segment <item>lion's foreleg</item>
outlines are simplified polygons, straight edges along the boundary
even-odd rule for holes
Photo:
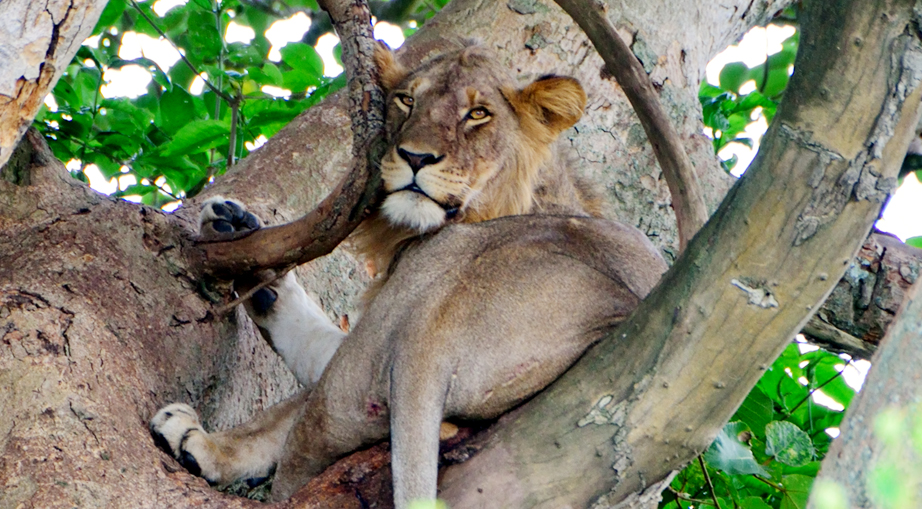
[[[424,356],[396,362],[392,373],[390,397],[391,449],[395,509],[405,509],[413,501],[419,500],[430,501],[436,499],[439,449],[439,433],[448,384],[438,372],[438,367]]]
[[[282,358],[300,383],[306,387],[314,387],[333,355],[342,343],[346,334],[333,324],[320,307],[307,294],[297,281],[293,273],[290,272],[268,288],[262,290],[246,303],[247,312],[257,325],[265,338]]]

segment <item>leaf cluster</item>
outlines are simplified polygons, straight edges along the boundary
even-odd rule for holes
[[[782,50],[766,57],[766,62],[751,68],[742,62],[733,62],[725,65],[719,75],[719,87],[703,81],[699,90],[699,100],[702,106],[704,125],[712,130],[714,147],[715,155],[730,143],[739,143],[753,148],[753,141],[750,137],[740,136],[749,124],[764,116],[767,122],[771,123],[792,72],[799,42],[799,30],[782,43]],[[729,172],[735,167],[738,159],[734,157],[722,162],[724,169]],[[745,94],[740,91],[751,81],[755,83],[755,89]]]
[[[343,76],[334,79],[323,77],[323,63],[314,48],[303,43],[290,43],[281,49],[281,62],[268,61],[270,46],[264,32],[279,18],[239,0],[193,0],[169,10],[162,18],[152,10],[153,2],[109,1],[93,33],[99,43],[83,45],[52,92],[58,110],[43,108],[34,122],[60,160],[79,162],[74,176],[86,181],[83,169],[94,163],[106,179],[133,174],[137,183],[118,192],[117,196],[134,196],[145,204],[156,206],[196,194],[217,175],[224,173],[230,163],[248,154],[256,139],[271,137],[298,114],[344,84]],[[169,40],[185,57],[169,69],[162,69],[150,58],[122,59],[119,55],[125,33],[134,32]],[[146,93],[136,98],[104,98],[105,71],[134,65],[145,69],[153,76]],[[225,43],[224,35],[231,21],[254,29],[255,37],[248,43]],[[262,91],[266,85],[291,90],[290,98],[281,99]],[[190,93],[190,87],[199,74],[209,83],[202,94]],[[315,0],[288,1],[289,6],[317,10]]]
[[[847,361],[822,349],[801,354],[797,343],[792,343],[765,373],[703,456],[703,462],[694,462],[678,474],[665,492],[660,507],[664,509],[674,509],[707,506],[716,507],[715,499],[722,509],[800,509],[805,507],[809,490],[831,442],[827,429],[836,428],[844,415],[844,410],[835,410],[816,403],[811,396],[818,390],[845,408],[856,394],[840,374]],[[705,478],[702,465],[707,469],[710,482]]]

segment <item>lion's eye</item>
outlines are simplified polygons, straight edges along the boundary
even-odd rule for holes
[[[489,112],[486,108],[478,107],[471,110],[466,116],[471,120],[477,121],[485,119],[490,116]]]
[[[408,107],[412,107],[414,104],[414,98],[407,95],[402,94],[398,95],[397,94],[397,99],[404,105]]]

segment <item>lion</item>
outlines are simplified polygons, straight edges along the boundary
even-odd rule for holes
[[[193,409],[184,403],[166,406],[151,419],[151,432],[159,444],[192,472],[215,484],[266,477],[275,469],[271,498],[281,501],[342,456],[390,437],[395,508],[406,508],[411,501],[436,499],[440,423],[445,419],[484,420],[496,418],[550,384],[608,330],[625,319],[658,281],[667,266],[652,243],[636,228],[599,217],[598,201],[557,150],[557,137],[580,119],[586,103],[586,93],[574,78],[545,75],[521,89],[493,54],[477,46],[466,46],[408,69],[383,44],[374,55],[387,96],[386,129],[388,148],[380,166],[387,198],[351,238],[354,247],[378,273],[363,315],[346,338],[290,274],[252,297],[245,308],[306,389],[236,429],[207,434]],[[240,203],[217,197],[203,205],[202,232],[249,229],[257,221]]]

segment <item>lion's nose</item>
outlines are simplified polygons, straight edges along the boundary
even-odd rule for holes
[[[419,154],[410,152],[398,147],[398,153],[400,157],[408,163],[415,175],[419,170],[428,165],[436,164],[442,160],[445,156],[436,156],[433,154]]]

